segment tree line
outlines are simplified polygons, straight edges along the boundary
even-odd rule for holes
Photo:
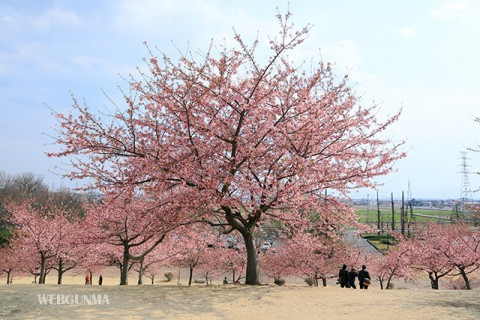
[[[153,283],[162,270],[169,268],[180,268],[189,270],[188,285],[192,284],[194,272],[204,277],[207,284],[228,274],[233,282],[238,282],[246,276],[246,247],[242,239],[224,233],[224,228],[211,225],[201,219],[172,224],[164,214],[160,220],[156,201],[138,194],[92,199],[62,191],[60,196],[44,186],[34,189],[34,185],[42,185],[41,179],[31,174],[25,174],[10,181],[31,181],[32,185],[26,189],[43,191],[24,195],[16,194],[11,190],[18,190],[13,182],[7,183],[11,191],[2,190],[3,225],[8,232],[1,247],[0,272],[5,273],[7,283],[11,283],[14,275],[30,275],[42,285],[51,269],[57,272],[57,283],[61,285],[63,275],[68,271],[79,273],[97,273],[107,266],[117,266],[119,271],[119,284],[128,284],[128,274],[135,271],[138,275],[137,284],[143,284],[145,276]],[[345,263],[350,266],[369,265],[372,275],[382,289],[392,287],[392,281],[400,279],[415,281],[422,278],[429,278],[433,289],[439,289],[439,280],[445,277],[445,288],[470,289],[476,286],[480,267],[480,230],[461,221],[451,224],[426,224],[416,232],[415,237],[406,237],[399,233],[391,232],[397,244],[381,254],[370,254],[356,244],[340,238],[331,238],[314,226],[318,215],[310,214],[303,226],[299,226],[293,231],[281,225],[272,226],[263,225],[255,245],[259,260],[259,270],[278,284],[288,277],[302,277],[310,285],[318,286],[319,279],[325,286],[328,278],[336,278],[339,266]],[[260,244],[267,231],[275,233],[274,245],[266,251],[260,250]]]
[[[42,204],[30,199],[5,204],[12,233],[9,249],[25,253],[21,262],[43,282],[50,269],[57,268],[60,283],[64,270],[80,266],[93,272],[106,265],[118,265],[121,285],[128,284],[128,270],[138,270],[140,284],[143,275],[154,274],[154,268],[167,263],[202,270],[208,278],[218,270],[229,271],[249,285],[260,285],[260,271],[278,280],[285,275],[301,274],[314,283],[335,276],[337,267],[342,264],[358,265],[371,259],[359,248],[352,248],[343,241],[347,229],[365,230],[347,201],[352,189],[377,187],[376,178],[392,172],[396,161],[406,156],[402,149],[404,142],[386,139],[384,132],[399,119],[400,111],[381,119],[379,105],[363,103],[349,84],[348,75],[337,78],[330,63],[322,61],[294,62],[295,50],[307,39],[311,25],[296,30],[291,20],[291,12],[276,14],[280,31],[265,42],[257,40],[250,44],[235,30],[232,44],[213,45],[197,54],[179,52],[176,58],[147,48],[149,56],[136,75],[131,76],[122,104],[116,104],[114,113],[106,114],[81,104],[73,96],[73,106],[67,114],[51,111],[58,124],[50,137],[57,148],[49,156],[60,157],[69,162],[71,171],[65,174],[69,179],[88,179],[90,188],[104,194],[102,199],[82,202],[80,215],[73,208],[56,202],[49,197]],[[260,251],[257,241],[266,226],[276,225],[282,237],[279,245],[266,252]],[[235,249],[225,247],[226,237],[238,239]]]

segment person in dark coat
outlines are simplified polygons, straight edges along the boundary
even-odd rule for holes
[[[103,281],[103,276],[100,274],[98,282],[99,285],[102,285]]]
[[[339,273],[339,281],[342,288],[347,287],[345,288],[349,288],[349,272],[348,274],[347,266],[344,264],[340,270]]]
[[[358,274],[355,269],[355,268],[352,267],[350,272],[349,273],[349,285],[351,288],[356,289],[355,280],[357,278]]]
[[[362,269],[363,270],[359,271],[358,276],[360,289],[368,289],[368,285],[370,284],[370,278],[371,280],[369,273],[366,269],[366,265],[362,265]],[[366,282],[365,279],[369,279],[366,281],[369,283],[364,283]]]

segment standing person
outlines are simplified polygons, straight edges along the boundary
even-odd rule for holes
[[[223,281],[223,284],[228,284],[228,281],[226,276]]]
[[[86,285],[90,284],[90,278],[88,272],[85,277],[85,285]]]
[[[103,281],[103,276],[100,274],[98,282],[99,285],[102,285]]]
[[[344,264],[340,270],[339,273],[339,280],[341,287],[342,288],[346,287],[349,288],[349,276],[347,268],[348,267]]]
[[[371,279],[369,273],[366,269],[366,265],[362,265],[362,269],[363,270],[359,271],[358,276],[360,289],[368,289]],[[366,280],[367,279],[369,280]]]
[[[352,267],[350,272],[349,273],[349,284],[351,288],[356,289],[355,280],[355,279],[358,275],[358,274],[355,269],[355,268]]]

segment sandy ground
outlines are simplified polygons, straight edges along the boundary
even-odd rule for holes
[[[325,287],[312,288],[300,283],[291,284],[281,287],[273,285],[251,286],[215,283],[209,286],[197,284],[187,287],[185,278],[178,286],[176,278],[168,283],[161,279],[157,280],[156,284],[117,286],[118,278],[107,273],[104,277],[104,285],[83,286],[83,276],[66,276],[63,285],[56,285],[54,276],[47,277],[47,285],[36,285],[31,283],[32,277],[16,277],[12,285],[0,284],[0,319],[250,319],[385,319],[480,319],[480,290],[466,291],[440,290],[436,291],[424,287],[388,290],[380,290],[376,285],[366,290],[342,289],[332,284]],[[39,303],[39,295],[46,298],[51,304]],[[96,304],[92,296],[100,297]],[[61,303],[63,298],[71,303]],[[129,282],[135,283],[133,276]]]

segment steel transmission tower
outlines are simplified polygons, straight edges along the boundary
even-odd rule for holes
[[[407,205],[410,205],[413,199],[412,198],[412,194],[411,190],[410,181],[408,181],[407,199]]]
[[[462,207],[462,210],[465,211],[465,204],[471,200],[472,194],[469,178],[469,166],[467,163],[468,157],[467,159],[467,154],[464,150],[461,153],[461,162],[462,160],[461,167],[462,180],[461,189],[461,197],[460,199]]]

